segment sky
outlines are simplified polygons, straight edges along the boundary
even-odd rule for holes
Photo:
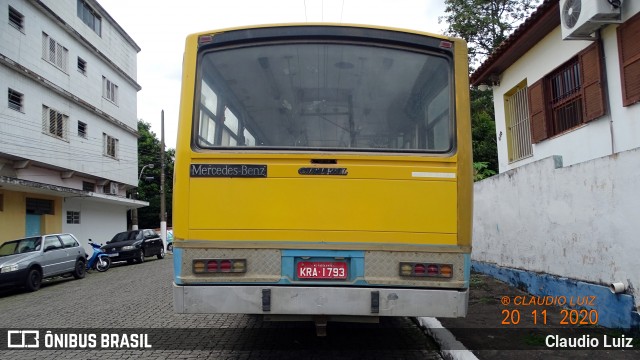
[[[175,148],[181,80],[182,58],[186,36],[191,33],[246,25],[295,22],[324,22],[381,25],[443,34],[446,25],[438,22],[438,17],[444,16],[444,0],[185,0],[170,2],[151,0],[97,0],[100,4],[137,44],[141,49],[137,57],[137,81],[143,89],[138,92],[137,117],[151,124],[151,129],[160,139],[161,129],[161,111],[164,110],[165,132],[165,143],[167,148]]]

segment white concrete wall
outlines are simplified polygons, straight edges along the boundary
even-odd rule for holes
[[[554,168],[554,158],[547,158],[500,174],[475,184],[473,246],[472,259],[507,267],[539,272],[606,285],[616,281],[632,286],[637,306],[640,306],[640,269],[637,258],[640,253],[640,220],[640,188],[637,183],[640,178],[640,148],[561,168]]]
[[[74,198],[65,198],[62,207],[62,231],[74,234],[84,247],[86,252],[90,255],[93,250],[88,244],[88,239],[92,239],[94,243],[100,244],[104,244],[113,237],[116,233],[127,230],[127,225],[126,212],[122,212],[122,206],[98,202],[80,197]],[[67,224],[67,211],[76,211],[80,212],[80,224]]]
[[[20,112],[4,107],[0,107],[0,140],[3,152],[64,168],[131,185],[137,184],[137,140],[136,136],[117,126],[108,122],[82,107],[52,92],[42,88],[40,84],[26,78],[0,65],[0,76],[8,81],[8,86],[0,89],[0,93],[6,100],[8,87],[24,94],[24,111]],[[68,115],[68,133],[66,141],[47,135],[42,128],[42,104]],[[119,139],[118,160],[103,155],[103,132]],[[77,132],[78,120],[87,124],[87,138],[80,137]]]
[[[135,80],[137,77],[137,52],[134,47],[122,33],[123,29],[121,29],[117,23],[112,23],[109,15],[101,12],[101,7],[95,6],[94,1],[90,0],[86,1],[95,11],[99,13],[102,19],[102,28],[101,35],[99,35],[86,25],[77,15],[77,0],[41,0],[44,4],[54,12],[68,24],[79,32],[101,52],[108,55],[111,61],[113,62],[129,76]]]
[[[560,26],[550,33],[502,74],[499,86],[493,87],[496,128],[500,173],[554,155],[561,155],[566,166],[622,151],[640,147],[640,125],[637,120],[640,116],[640,103],[627,107],[622,107],[622,93],[616,29],[618,25],[606,25],[601,31],[605,57],[606,80],[608,96],[607,115],[575,129],[533,145],[533,156],[512,163],[508,161],[507,135],[505,116],[504,95],[525,79],[528,87],[574,56],[580,51],[592,43],[578,40],[563,41]],[[640,1],[625,1],[623,21],[640,11]]]
[[[73,37],[57,22],[53,20],[27,1],[9,0],[9,4],[24,15],[25,21],[23,32],[14,28],[5,21],[0,23],[3,36],[0,45],[0,53],[39,74],[46,79],[88,102],[97,108],[132,127],[137,129],[137,90],[121,75],[88,47]],[[73,28],[90,41],[97,41],[91,46],[104,47],[103,53],[115,64],[136,68],[126,63],[115,61],[126,51],[130,59],[135,62],[137,52],[123,41],[111,41],[109,48],[103,45],[108,39],[100,38],[76,16],[76,0],[66,0],[64,1],[44,1],[54,9],[62,11],[68,16],[70,11],[78,22]],[[68,49],[68,72],[64,72],[42,59],[42,32],[46,33],[60,44]],[[109,78],[119,87],[119,97],[117,106],[102,97],[102,76]],[[79,56],[87,62],[87,74],[84,75],[77,71],[77,60]],[[0,14],[4,19],[8,19],[8,6],[0,7]],[[103,24],[108,28],[108,22],[103,20]],[[128,73],[129,76],[135,79],[135,74]]]

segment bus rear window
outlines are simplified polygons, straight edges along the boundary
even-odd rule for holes
[[[274,43],[203,51],[198,60],[198,74],[194,134],[194,145],[203,149],[234,147],[277,149],[417,152],[447,153],[454,148],[453,126],[452,67],[450,59],[441,54],[361,43],[318,42],[314,43]]]

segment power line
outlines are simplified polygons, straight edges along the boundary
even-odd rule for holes
[[[24,122],[16,122],[11,124],[7,123],[9,125],[13,128],[17,128],[42,134],[41,130],[42,128],[40,125],[33,122],[26,123]],[[101,137],[90,136],[82,137],[78,135],[78,141],[86,144],[89,143],[82,140],[94,140],[96,145],[102,144],[103,138]],[[124,150],[130,149],[133,152],[139,152],[138,148],[137,139],[134,144],[123,144],[119,139],[119,149]],[[0,114],[0,118],[3,118],[11,120],[23,120],[23,119],[16,117],[9,116],[4,114]],[[14,137],[14,136],[21,137],[13,133],[4,132],[4,134]],[[33,141],[33,137],[22,136],[23,139]],[[73,131],[68,131],[69,135],[73,135]],[[65,139],[65,143],[66,141],[69,139]]]

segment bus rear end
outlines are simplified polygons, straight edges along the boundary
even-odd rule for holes
[[[237,313],[300,317],[353,318],[389,316],[465,317],[467,308],[471,242],[471,159],[466,45],[460,40],[390,29],[339,25],[283,25],[233,29],[192,35],[187,37],[174,180],[174,302],[176,313]]]

